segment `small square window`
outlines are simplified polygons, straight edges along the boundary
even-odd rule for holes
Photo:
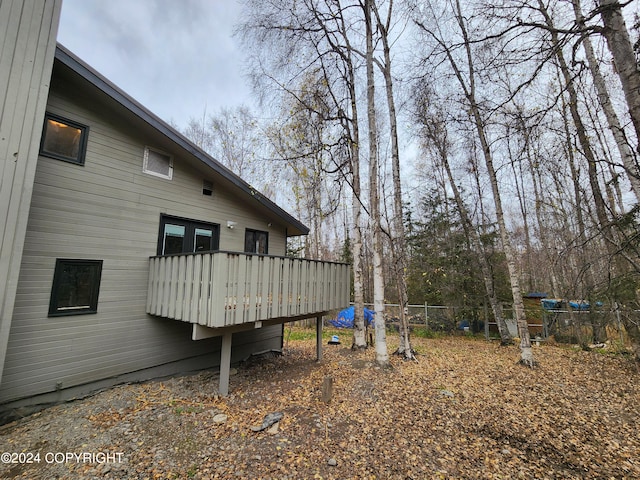
[[[268,254],[268,232],[261,231],[249,229],[245,229],[245,253],[249,253]]]
[[[97,313],[97,308],[102,266],[103,260],[91,260],[57,259],[55,269],[49,309],[49,316],[58,316],[93,313]]]
[[[171,180],[173,172],[173,160],[172,156],[164,152],[145,146],[143,166],[143,172],[152,175]]]
[[[40,148],[41,155],[81,165],[84,165],[88,132],[88,127],[52,114],[46,112],[45,117],[45,121]]]

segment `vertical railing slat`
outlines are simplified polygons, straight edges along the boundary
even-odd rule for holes
[[[238,255],[238,268],[236,273],[237,283],[237,305],[233,322],[233,324],[238,324],[243,323],[246,312],[246,303],[247,285],[246,283],[247,255]]]
[[[183,309],[182,316],[182,320],[186,321],[191,322],[191,301],[193,293],[193,274],[194,256],[190,255],[185,258],[184,292],[182,301]]]
[[[299,286],[300,274],[301,262],[297,260],[292,260],[291,265],[292,269],[291,280],[291,289],[290,298],[291,298],[289,314],[291,316],[295,316],[299,314]]]
[[[235,312],[237,305],[237,275],[236,275],[238,255],[227,254],[228,264],[228,268],[226,274],[226,278],[225,282],[226,286],[225,291],[225,308],[224,325],[232,325],[234,322]]]
[[[210,313],[207,326],[212,327],[219,327],[224,326],[226,287],[226,274],[228,267],[227,255],[223,253],[214,253],[212,257],[211,286],[210,305]]]
[[[232,308],[228,313],[225,323],[225,325],[231,325],[235,324],[238,315],[238,311],[241,307],[241,300],[239,292],[239,279],[240,259],[240,255],[230,255],[231,265],[228,274],[228,282],[230,286],[230,297],[232,301]]]
[[[310,305],[310,309],[314,312],[318,310],[318,300],[319,296],[318,289],[318,276],[320,271],[319,266],[319,262],[313,262],[312,269],[313,267],[313,273],[311,277],[310,288],[312,292],[312,300]]]
[[[180,257],[171,257],[170,278],[168,279],[169,285],[169,291],[167,301],[168,301],[167,318],[176,318],[175,315],[176,306],[177,290],[178,266]]]
[[[146,308],[148,313],[216,328],[226,326],[276,318],[304,316],[344,307],[349,303],[350,265],[282,257],[259,256],[240,253],[215,252],[206,254],[182,255],[150,258]]]
[[[292,260],[288,258],[284,258],[282,262],[283,264],[283,286],[282,303],[281,316],[290,316],[291,300],[291,288]]]
[[[247,270],[246,274],[248,278],[247,283],[247,304],[246,313],[244,319],[245,322],[255,322],[257,318],[256,313],[257,297],[258,293],[259,273],[261,261],[261,257],[255,256],[246,256],[247,260]]]
[[[193,273],[191,278],[192,292],[192,296],[190,302],[190,323],[199,323],[199,303],[201,286],[202,268],[202,256],[199,255],[194,256]]]
[[[308,293],[309,270],[310,262],[307,260],[301,260],[300,279],[299,278],[300,288],[299,296],[300,298],[300,305],[299,314],[303,315],[309,312]]]
[[[157,298],[157,266],[160,260],[156,258],[150,258],[149,274],[148,283],[147,306],[147,312],[151,314],[155,314],[156,310],[155,310]]]
[[[282,259],[278,258],[274,258],[272,264],[272,273],[270,289],[271,289],[270,302],[270,309],[269,313],[271,319],[280,316],[281,299],[282,291],[282,278],[283,272]]]
[[[209,306],[210,284],[211,280],[210,276],[211,270],[211,254],[202,254],[202,274],[201,279],[200,302],[200,309],[198,317],[198,323],[204,325],[208,324],[209,316]]]
[[[324,264],[325,276],[325,282],[323,300],[324,307],[323,310],[328,310],[332,307],[330,305],[331,299],[331,289],[332,285],[331,278],[333,270],[333,264]]]
[[[260,294],[259,320],[265,320],[269,318],[270,302],[270,295],[272,291],[271,278],[270,274],[272,265],[272,259],[268,257],[263,257],[262,262],[261,283]]]
[[[183,319],[184,300],[184,295],[186,279],[186,266],[187,256],[180,256],[178,259],[177,282],[177,286],[175,299],[174,316],[173,318],[181,320]]]
[[[168,257],[162,264],[161,272],[162,278],[162,284],[160,300],[161,304],[161,316],[167,317],[168,313],[168,300],[170,288],[170,281],[171,261],[172,257]]]

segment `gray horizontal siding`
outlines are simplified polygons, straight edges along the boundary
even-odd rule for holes
[[[151,317],[145,313],[149,256],[155,255],[161,213],[221,224],[220,248],[228,250],[242,250],[244,243],[244,228],[268,230],[270,253],[285,254],[285,231],[281,228],[267,228],[268,220],[254,206],[239,204],[231,187],[226,187],[208,171],[197,169],[184,151],[173,149],[160,139],[135,132],[129,119],[99,113],[103,107],[77,85],[68,88],[54,80],[47,110],[87,125],[90,129],[85,166],[80,166],[44,157],[39,158],[3,378],[0,387],[0,403],[54,391],[58,383],[67,388],[122,375],[209,354],[219,349],[219,338],[195,342],[191,341],[191,326],[181,322]],[[48,318],[47,314],[56,258],[102,259],[103,264],[97,314]],[[280,326],[234,335],[233,355],[247,356],[250,352],[280,347]],[[168,181],[142,173],[142,156],[145,145],[160,148],[174,155],[174,178]],[[214,197],[202,196],[202,179],[214,181]],[[235,230],[226,229],[227,220],[238,222]]]
[[[172,355],[156,356],[154,364],[138,370],[131,370],[131,362],[143,363],[150,349],[140,349],[137,343],[125,345],[120,349],[115,349],[108,355],[102,355],[104,363],[96,364],[94,357],[96,348],[101,346],[87,344],[87,350],[78,349],[74,350],[75,361],[61,372],[60,361],[47,359],[34,364],[27,389],[18,381],[8,381],[2,388],[19,389],[26,395],[3,400],[5,401],[54,391],[57,382],[61,382],[62,388],[84,385],[85,394],[93,390],[92,384],[102,379],[113,379],[112,384],[116,384],[120,375],[131,373],[127,378],[141,380],[150,378],[145,372],[148,368],[164,365],[164,374],[184,372],[185,368],[180,368],[180,361],[200,357],[204,358],[202,363],[191,364],[190,369],[214,367],[219,365],[220,340],[217,338],[206,341],[209,348],[203,351],[193,350],[177,359]],[[237,362],[258,351],[279,349],[281,342],[281,326],[273,326],[254,331],[234,334],[233,341],[232,362]],[[53,348],[42,352],[53,359],[60,351]],[[165,365],[177,363],[174,369]],[[130,348],[135,348],[136,352],[132,354]],[[50,385],[54,381],[53,389]]]

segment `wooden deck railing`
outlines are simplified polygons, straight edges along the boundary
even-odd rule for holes
[[[210,327],[216,328],[272,319],[283,319],[319,313],[349,306],[350,265],[329,262],[228,252],[203,253],[151,257],[147,301],[147,313]]]

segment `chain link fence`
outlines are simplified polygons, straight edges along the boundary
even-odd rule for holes
[[[608,309],[601,307],[590,310],[575,310],[570,308],[547,310],[539,306],[524,309],[532,339],[542,341],[552,336],[558,343],[587,344],[610,341],[623,344],[627,341],[624,326],[625,322],[638,324],[640,320],[640,310],[618,307]],[[411,328],[422,328],[432,332],[438,332],[450,334],[457,332],[466,332],[476,334],[484,334],[487,339],[500,337],[492,310],[486,306],[473,307],[467,306],[418,305],[414,304],[407,307],[408,320]],[[400,306],[396,304],[385,304],[385,318],[388,328],[397,330],[400,319]],[[504,307],[503,312],[507,325],[512,336],[517,336],[517,327],[514,312],[511,307]],[[366,308],[373,309],[373,304],[365,304]]]
[[[421,327],[434,332],[451,333],[458,331],[469,331],[475,333],[483,332],[485,323],[487,319],[487,315],[483,308],[448,306],[443,306],[423,304],[421,305],[408,305],[406,312],[410,326],[414,328]],[[400,319],[400,305],[396,304],[385,304],[385,319],[388,326],[397,329]],[[366,308],[373,309],[373,304],[365,304]]]

